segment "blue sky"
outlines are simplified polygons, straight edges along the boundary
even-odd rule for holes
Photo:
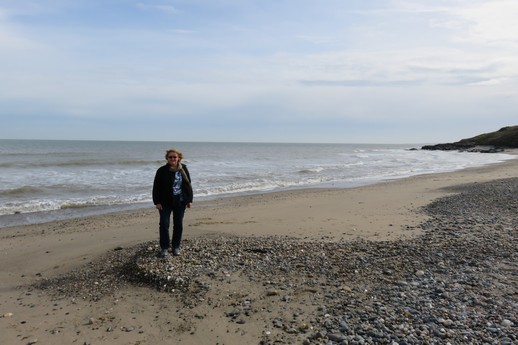
[[[518,123],[518,0],[389,1],[341,0],[157,0],[147,1],[109,0],[0,0],[0,138],[120,140],[307,142],[382,143],[432,143],[454,141]]]

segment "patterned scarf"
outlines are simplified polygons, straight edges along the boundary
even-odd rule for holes
[[[182,176],[182,178],[190,184],[190,181],[185,172],[181,163],[179,163],[177,167],[169,166],[169,171],[175,173],[179,171],[181,172]]]

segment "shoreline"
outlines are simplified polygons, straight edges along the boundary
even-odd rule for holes
[[[66,297],[56,298],[33,288],[34,283],[68,274],[89,264],[95,264],[100,258],[118,248],[123,250],[148,242],[158,242],[158,218],[154,209],[142,209],[111,214],[22,226],[4,228],[0,230],[2,265],[0,276],[2,296],[0,303],[0,323],[5,330],[0,337],[2,344],[23,340],[28,344],[35,339],[43,343],[67,343],[76,341],[97,343],[124,344],[134,343],[138,341],[158,343],[180,337],[187,344],[237,344],[254,340],[257,344],[264,333],[264,324],[271,324],[272,320],[248,322],[244,325],[221,318],[232,309],[221,300],[226,309],[215,306],[202,308],[202,314],[196,316],[168,295],[146,287],[128,286],[110,297],[94,302]],[[447,173],[430,174],[383,182],[373,185],[347,189],[295,190],[212,200],[198,203],[186,213],[184,233],[186,244],[229,236],[241,238],[244,244],[248,239],[273,238],[308,242],[311,246],[315,243],[328,243],[330,247],[359,240],[368,248],[376,248],[376,243],[399,243],[424,237],[422,225],[431,219],[429,214],[422,213],[422,208],[443,197],[457,194],[451,187],[517,177],[518,160],[514,159],[505,162]],[[260,305],[265,297],[253,293],[263,289],[264,281],[252,285],[241,277],[229,273],[232,284],[220,285],[213,283],[220,296],[240,296],[242,287],[254,297],[249,303]],[[178,320],[189,316],[189,328],[184,330]],[[141,334],[132,324],[146,325]],[[106,326],[108,320],[116,326]],[[305,310],[299,310],[299,315],[304,315]],[[266,308],[276,309],[269,304]],[[242,296],[239,303],[245,303]]]
[[[104,205],[60,209],[44,211],[0,215],[0,231],[6,228],[43,224],[56,221],[63,221],[107,215],[128,212],[143,210],[147,209],[153,203],[152,202],[141,202],[134,204]],[[194,202],[201,206],[209,204],[215,201],[230,199],[235,199],[281,193],[287,193],[300,191],[301,193],[323,190],[346,190],[379,185],[380,184],[422,176],[428,176],[432,175],[454,173],[466,170],[482,168],[500,164],[507,162],[507,160],[497,163],[493,163],[451,171],[443,172],[427,173],[410,176],[384,179],[374,182],[356,185],[351,187],[333,186],[314,186],[292,187],[285,189],[264,191],[260,192],[247,192],[218,196],[204,197]],[[506,149],[502,153],[513,156],[518,156],[518,149]]]

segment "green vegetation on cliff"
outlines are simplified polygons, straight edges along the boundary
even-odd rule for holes
[[[455,143],[451,143],[432,145],[423,146],[422,149],[429,150],[470,150],[490,152],[496,152],[508,148],[518,148],[518,126],[507,126],[509,127],[504,127],[497,131],[488,133],[481,134],[471,138],[463,139]],[[476,148],[478,147],[486,147],[487,149]]]
[[[518,148],[518,126],[510,126],[508,127],[504,127],[499,130],[495,132],[487,133],[476,136],[471,138],[465,139],[460,140],[460,143],[470,143],[476,145],[491,146],[495,146],[509,148]]]

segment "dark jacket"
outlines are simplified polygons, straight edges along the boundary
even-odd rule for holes
[[[157,169],[154,181],[152,195],[154,204],[161,204],[167,206],[172,206],[173,202],[172,187],[173,181],[172,174],[169,170],[169,165],[167,164]],[[185,203],[192,203],[193,199],[193,190],[190,182],[191,180],[189,172],[186,165],[182,164],[182,168],[185,173],[182,180],[182,189],[183,199]]]

